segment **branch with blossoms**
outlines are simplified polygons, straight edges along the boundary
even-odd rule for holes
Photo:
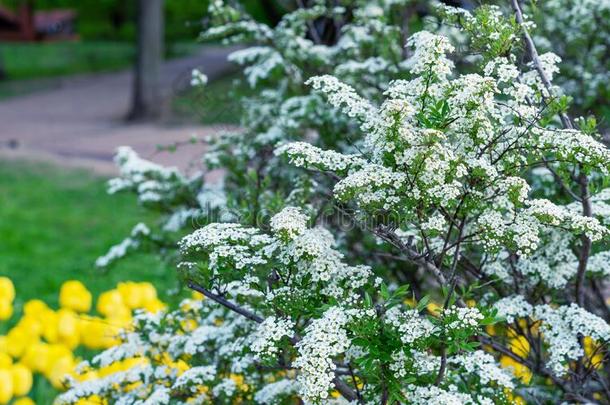
[[[263,319],[244,308],[234,304],[220,296],[209,291],[192,281],[188,281],[188,287],[223,306],[245,317],[250,320],[260,324],[263,323]],[[357,393],[353,390],[342,380],[337,377],[333,380],[333,382],[338,391],[347,399],[351,401],[358,399]],[[290,339],[295,345],[298,341],[294,339]]]

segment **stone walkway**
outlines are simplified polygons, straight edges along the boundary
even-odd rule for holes
[[[173,96],[190,84],[191,69],[197,67],[213,79],[220,76],[231,68],[225,57],[232,49],[217,47],[206,47],[198,54],[184,58],[167,61],[162,69],[162,83],[165,115],[158,123],[126,123],[124,119],[129,109],[131,93],[132,74],[130,70],[121,72],[95,75],[85,75],[62,79],[55,88],[8,99],[0,102],[0,158],[23,158],[50,161],[64,165],[89,168],[101,174],[110,175],[117,173],[111,159],[118,146],[129,145],[142,155],[160,163],[177,166],[182,169],[188,169],[201,155],[204,146],[188,146],[173,153],[156,151],[158,144],[166,145],[187,140],[193,135],[202,136],[217,132],[219,128],[173,123],[169,113]]]

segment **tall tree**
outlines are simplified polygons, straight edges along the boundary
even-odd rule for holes
[[[162,100],[160,81],[160,73],[163,51],[163,34],[164,30],[163,13],[163,0],[138,0],[137,5],[137,58],[135,66],[132,105],[129,116],[130,120],[141,120],[158,118],[161,112]]]

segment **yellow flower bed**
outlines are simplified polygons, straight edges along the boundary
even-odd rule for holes
[[[97,314],[92,314],[93,296],[81,282],[72,280],[64,283],[59,292],[60,308],[54,310],[41,300],[31,300],[25,303],[22,316],[5,335],[0,335],[0,404],[31,405],[35,403],[27,396],[32,388],[34,375],[39,374],[49,381],[54,388],[61,389],[66,375],[78,376],[74,369],[81,360],[74,355],[74,351],[80,347],[97,350],[106,349],[118,343],[118,331],[131,325],[133,312],[138,309],[156,312],[164,308],[165,304],[158,299],[156,289],[149,283],[123,282],[113,289],[99,295],[95,308]],[[0,277],[0,322],[12,320],[14,310],[15,288],[10,279],[5,277]],[[77,378],[97,378],[97,374]]]

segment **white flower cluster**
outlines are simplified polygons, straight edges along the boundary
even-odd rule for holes
[[[238,224],[213,223],[184,237],[180,242],[180,247],[183,253],[196,252],[206,252],[209,256],[209,267],[217,272],[225,261],[229,261],[237,269],[241,269],[267,263],[267,253],[265,249],[273,240],[268,236],[260,233],[257,229],[244,227]]]
[[[508,323],[512,323],[519,318],[524,318],[533,313],[533,306],[527,302],[523,296],[519,295],[515,295],[502,298],[494,303],[494,308],[498,309],[497,315],[506,319]]]
[[[274,233],[284,237],[289,240],[293,239],[304,232],[307,228],[308,217],[299,208],[293,207],[287,207],[274,216],[272,218],[270,222],[271,229]]]
[[[191,75],[191,83],[190,81],[191,86],[195,87],[200,86],[205,86],[208,82],[208,77],[198,69],[193,69]]]
[[[62,394],[56,399],[56,403],[61,405],[78,403],[81,398],[88,398],[95,395],[103,397],[110,393],[116,387],[122,387],[137,384],[138,382],[149,380],[153,373],[152,367],[144,365],[145,366],[136,366],[126,371],[120,371],[98,379],[95,379],[76,385],[68,391]],[[151,394],[146,392],[150,390],[149,386],[140,387],[140,390],[136,387],[130,394],[124,396],[121,401],[123,404],[140,402],[142,397],[146,397]]]
[[[335,185],[334,192],[337,197],[342,200],[347,200],[354,198],[362,205],[367,207],[376,206],[387,210],[397,205],[400,201],[400,193],[406,184],[407,176],[403,173],[399,172],[395,172],[383,166],[379,165],[368,164],[361,169],[352,173]]]
[[[261,357],[266,356],[275,356],[278,352],[277,344],[282,338],[286,337],[291,338],[294,333],[294,322],[289,319],[270,316],[265,319],[258,327],[253,337],[253,341],[251,345],[251,349],[256,355]]]
[[[285,396],[295,394],[298,390],[298,384],[296,381],[288,379],[284,379],[267,384],[260,390],[255,393],[254,400],[259,404],[270,405],[283,403],[282,402]]]
[[[268,78],[273,73],[284,68],[285,62],[280,53],[270,47],[255,46],[233,52],[229,55],[228,60],[241,65],[248,65],[243,71],[251,88],[255,88],[260,81]]]
[[[413,57],[409,59],[408,66],[413,74],[425,74],[431,70],[439,78],[444,78],[450,74],[454,66],[453,62],[447,59],[445,55],[454,51],[454,48],[446,37],[436,35],[426,31],[416,33],[409,38],[407,44],[415,49]]]
[[[204,385],[205,383],[213,381],[216,377],[217,371],[215,366],[196,366],[198,367],[193,367],[187,370],[177,378],[173,386],[173,389],[180,390],[187,390],[194,393],[198,391],[200,386]]]
[[[447,390],[432,385],[428,386],[419,386],[411,385],[407,387],[407,398],[409,399],[409,403],[416,405],[473,405],[480,402],[474,400],[472,396],[468,394],[459,392],[457,386],[453,385]],[[493,402],[489,402],[489,404],[493,404]]]
[[[173,197],[175,192],[176,187],[186,184],[187,180],[181,175],[177,168],[173,167],[167,168],[147,160],[143,159],[132,149],[126,146],[120,146],[115,157],[115,161],[119,168],[120,172],[120,177],[111,179],[108,184],[108,192],[112,194],[125,189],[134,189],[138,195],[139,201],[143,203],[152,202],[156,202]]]
[[[387,311],[384,319],[386,323],[394,328],[399,332],[401,341],[406,345],[411,345],[420,339],[424,339],[432,335],[436,329],[430,321],[420,316],[417,310],[412,309],[412,310],[401,311],[399,307],[394,307]]]
[[[487,385],[491,383],[495,383],[501,386],[509,389],[513,389],[515,385],[513,381],[513,377],[510,372],[505,369],[500,368],[492,355],[481,350],[475,350],[475,351],[462,355],[455,356],[450,358],[449,362],[462,368],[469,374],[478,376],[482,384]]]
[[[327,399],[334,386],[335,372],[336,366],[333,359],[346,352],[350,345],[350,340],[344,327],[349,322],[349,318],[340,307],[332,307],[326,311],[320,319],[313,320],[305,330],[305,336],[297,343],[298,355],[292,366],[299,368],[300,373],[297,379],[300,385],[299,391],[305,401],[318,401]]]
[[[610,343],[610,325],[601,318],[572,303],[571,305],[554,308],[548,305],[535,306],[533,317],[542,321],[540,328],[545,340],[549,346],[549,356],[548,365],[559,377],[567,373],[567,360],[577,360],[585,354],[579,340],[579,336],[589,336],[603,345]]]
[[[561,291],[575,278],[581,233],[604,243],[610,221],[610,198],[592,195],[593,217],[583,216],[580,202],[562,206],[550,201],[564,200],[554,177],[568,179],[578,170],[588,174],[593,188],[604,183],[610,160],[607,148],[585,132],[555,129],[549,116],[549,94],[534,67],[525,65],[516,45],[522,30],[496,6],[482,6],[483,13],[455,11],[453,16],[470,23],[469,39],[484,51],[477,55],[447,57],[456,50],[448,38],[426,31],[414,34],[404,49],[403,27],[394,24],[395,12],[414,5],[406,0],[375,0],[350,7],[326,7],[321,3],[286,14],[273,30],[217,0],[211,3],[211,20],[228,22],[222,27],[209,29],[206,38],[228,36],[235,40],[253,40],[260,45],[232,53],[231,60],[240,63],[255,94],[245,103],[242,130],[209,139],[208,168],[221,168],[226,179],[217,190],[147,161],[128,149],[119,150],[120,178],[111,181],[110,190],[131,189],[145,204],[168,214],[161,230],[183,236],[190,220],[204,214],[206,201],[216,209],[238,207],[232,221],[255,208],[261,213],[277,212],[282,200],[288,205],[258,229],[227,223],[209,225],[184,237],[180,243],[184,266],[210,280],[208,287],[230,303],[254,315],[248,319],[211,301],[188,302],[178,311],[138,321],[123,343],[93,361],[110,366],[126,359],[147,358],[148,364],[137,372],[120,374],[99,382],[72,382],[67,395],[73,401],[99,394],[112,403],[130,404],[144,401],[186,403],[291,402],[345,404],[348,400],[330,398],[338,378],[350,371],[356,377],[342,381],[363,396],[363,403],[379,403],[380,378],[363,378],[363,364],[384,364],[398,380],[389,387],[414,404],[503,404],[517,386],[510,376],[496,365],[492,353],[464,351],[489,320],[485,305],[493,307],[510,324],[489,339],[506,339],[525,317],[538,324],[543,348],[535,360],[545,363],[572,387],[566,365],[582,357],[581,336],[606,345],[610,334],[605,321],[579,307],[558,304],[572,301],[573,291]],[[445,287],[421,267],[434,266],[444,275],[451,257],[456,257],[456,296],[476,278],[481,284],[471,290],[481,309],[454,306],[429,317],[379,293],[380,283],[412,282],[422,294]],[[396,221],[383,226],[388,233],[344,230],[331,221],[328,228],[308,228],[308,215],[326,203],[328,181],[316,181],[304,171],[284,170],[271,152],[286,159],[295,167],[332,172],[324,179],[339,178],[332,191],[342,205],[356,204],[358,219],[380,218],[379,210],[397,211]],[[593,245],[586,275],[597,281],[608,275],[608,253]],[[438,340],[459,351],[447,353],[443,381],[431,386],[442,365],[435,346]],[[541,52],[542,70],[550,77],[557,75],[558,56]],[[378,326],[392,344],[370,350],[374,339],[361,339]],[[317,40],[321,28],[336,18],[343,28]],[[547,386],[544,401],[559,402],[563,393]],[[345,258],[375,265],[376,281],[371,266],[346,264]],[[541,182],[547,200],[533,199],[541,194]],[[541,159],[550,168],[540,174]],[[394,258],[408,261],[407,265],[392,263]],[[569,182],[567,195],[578,188]],[[277,370],[266,362],[278,359]]]
[[[572,213],[572,212],[564,207],[552,203],[548,200],[540,199],[535,199],[528,202],[528,210],[531,215],[539,219],[540,221],[554,226],[563,225],[579,233],[584,233],[594,241],[600,240],[609,233],[608,228],[600,224],[596,218],[592,217],[588,217]]]
[[[341,82],[333,76],[328,75],[314,77],[305,82],[306,85],[310,85],[315,90],[321,91],[328,96],[328,100],[331,105],[344,111],[349,117],[363,119],[374,119],[376,112],[376,108],[363,98],[357,94],[352,87]]]
[[[534,33],[536,42],[546,50],[551,50],[561,55],[563,60],[561,67],[562,75],[557,78],[565,92],[575,97],[578,105],[584,110],[595,106],[596,100],[600,99],[600,92],[610,78],[608,60],[605,56],[608,52],[610,40],[610,30],[607,22],[610,15],[610,6],[607,1],[585,0],[548,0],[538,7],[527,7],[527,13],[533,18],[538,28]]]
[[[505,317],[510,324],[518,319],[527,318],[541,322],[539,328],[544,341],[548,344],[549,357],[548,365],[556,375],[561,376],[567,372],[566,363],[570,360],[577,360],[584,355],[584,350],[580,342],[581,337],[590,337],[601,344],[605,344],[610,341],[610,325],[601,318],[589,312],[575,304],[553,307],[547,304],[534,306],[525,301],[524,297],[518,296],[506,297],[496,302],[494,306],[498,311],[498,316]]]
[[[484,318],[483,314],[475,307],[470,308],[466,307],[459,307],[454,305],[441,311],[441,317],[449,322],[444,325],[448,330],[471,329],[475,329],[479,328],[480,321]]]
[[[544,130],[541,134],[537,143],[540,148],[552,148],[560,160],[583,164],[598,169],[602,174],[607,175],[610,173],[610,149],[603,144],[592,137],[576,130]]]
[[[279,156],[287,156],[290,163],[296,167],[311,168],[328,171],[341,172],[347,171],[353,168],[362,167],[365,163],[363,159],[355,155],[346,155],[333,151],[326,151],[305,142],[292,142],[280,146],[275,149],[275,154]]]

